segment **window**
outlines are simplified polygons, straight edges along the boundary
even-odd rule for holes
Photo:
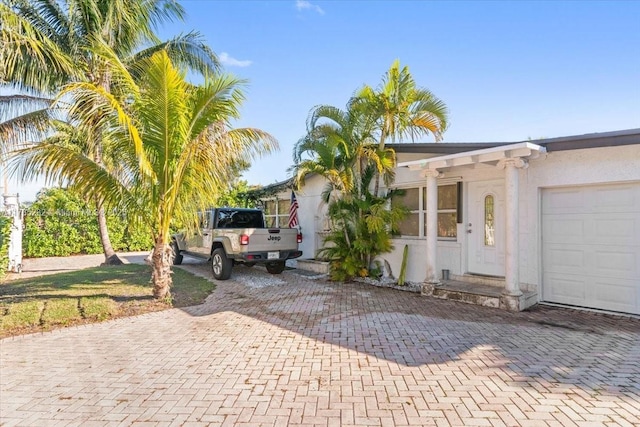
[[[267,227],[276,227],[276,223],[277,213],[276,207],[277,205],[275,200],[268,200],[264,202],[265,223]]]
[[[403,236],[419,236],[420,225],[421,221],[420,217],[425,215],[424,208],[423,209],[424,203],[421,190],[423,188],[410,188],[406,189],[403,189],[404,193],[403,195],[395,195],[392,199],[392,205],[404,205],[410,212],[404,220],[399,225],[399,234]]]
[[[245,210],[223,209],[218,210],[217,228],[226,228],[230,229],[237,228],[263,228],[263,215],[262,211],[256,210]]]
[[[484,244],[491,247],[495,246],[494,231],[494,197],[491,195],[486,195],[484,203]]]
[[[452,184],[450,185],[443,185],[438,187],[438,237],[449,238],[456,238],[457,234],[458,210],[458,184]]]
[[[288,227],[289,211],[291,203],[290,199],[278,199],[277,198],[264,201],[264,206],[266,226],[269,227]]]
[[[404,189],[405,194],[394,196],[391,201],[392,205],[401,204],[408,208],[411,213],[399,224],[399,235],[405,236],[426,237],[426,187],[422,186],[417,188],[410,188]],[[455,239],[457,236],[457,223],[461,221],[461,202],[460,198],[461,190],[461,183],[456,183],[438,186],[438,237],[442,240]]]
[[[202,212],[198,212],[199,228],[204,229],[209,229],[211,225],[210,226],[211,211],[207,210],[209,211]]]

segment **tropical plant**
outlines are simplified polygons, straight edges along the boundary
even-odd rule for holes
[[[24,93],[25,94],[0,95],[0,141],[21,140],[19,141],[36,140],[40,140],[45,137],[49,127],[51,118],[49,109],[52,99],[35,95]],[[7,157],[10,146],[7,144],[0,144],[0,160]]]
[[[391,237],[391,233],[396,231],[400,222],[406,215],[406,209],[398,206],[389,207],[393,192],[389,193],[382,197],[375,196],[368,190],[360,194],[352,194],[348,197],[341,197],[329,203],[328,214],[332,222],[332,229],[325,240],[325,246],[318,253],[330,261],[330,275],[333,280],[344,281],[356,277],[365,277],[370,275],[375,268],[373,261],[377,255],[391,251],[393,247]],[[368,165],[363,174],[362,188],[368,189],[375,174],[375,168]]]
[[[242,91],[243,81],[228,75],[207,76],[203,85],[195,86],[186,82],[186,70],[176,68],[165,51],[160,51],[141,61],[135,70],[136,78],[123,67],[113,67],[113,77],[130,95],[122,101],[104,91],[101,86],[88,83],[70,83],[60,96],[72,103],[70,114],[79,130],[99,128],[109,131],[102,133],[109,147],[118,153],[119,168],[110,170],[72,149],[62,148],[57,144],[41,144],[37,147],[21,150],[19,158],[28,170],[56,170],[57,178],[74,182],[74,187],[84,195],[98,200],[108,206],[117,206],[138,214],[138,221],[146,225],[153,237],[152,276],[155,298],[170,297],[172,252],[170,227],[174,218],[193,230],[197,221],[197,211],[211,205],[226,187],[232,172],[238,170],[239,164],[277,147],[276,141],[265,132],[253,128],[230,129],[230,122],[239,117],[239,107],[244,97]]]
[[[141,1],[81,0],[1,0],[0,5],[0,83],[13,85],[17,89],[30,91],[41,94],[41,98],[47,99],[57,92],[63,84],[71,82],[88,82],[119,98],[129,96],[112,78],[110,65],[114,61],[127,68],[133,73],[140,73],[140,68],[134,66],[162,49],[177,63],[187,65],[190,69],[204,73],[214,72],[218,67],[217,56],[203,43],[198,33],[188,33],[162,43],[153,32],[160,23],[184,18],[184,10],[176,1],[168,0]],[[109,150],[105,148],[103,134],[109,130],[95,126],[86,136],[92,139],[85,146],[85,154],[89,160],[108,167],[106,156]],[[95,202],[102,245],[107,263],[120,263],[110,241],[103,207],[97,198]],[[5,138],[5,142],[10,141],[14,147],[20,139],[15,134],[10,138]],[[25,176],[35,176],[37,171],[24,171]],[[31,142],[40,140],[26,139]]]
[[[408,245],[405,245],[403,252],[403,254],[400,271],[398,278],[398,285],[403,286],[405,285],[406,279],[407,264],[408,258],[408,249],[409,249]]]
[[[372,177],[377,173],[391,177],[394,155],[393,150],[379,150],[371,135],[374,123],[373,117],[357,103],[350,103],[344,111],[332,106],[318,106],[311,111],[307,125],[307,135],[297,143],[294,151],[295,171],[294,182],[298,187],[302,185],[307,174],[318,174],[326,178],[327,182],[322,194],[324,202],[328,204],[328,212],[332,230],[324,241],[326,245],[318,255],[331,261],[331,277],[335,280],[347,280],[353,277],[370,275],[373,257],[392,249],[387,227],[395,227],[397,215],[402,215],[401,209],[389,210],[387,197],[375,197],[369,190]]]
[[[311,112],[307,124],[307,134],[296,145],[294,151],[294,181],[299,188],[307,174],[318,174],[326,178],[327,184],[323,192],[323,199],[327,204],[332,230],[325,240],[326,246],[319,253],[331,259],[331,276],[338,281],[371,274],[375,257],[392,249],[391,234],[408,211],[403,207],[389,206],[393,192],[388,190],[382,195],[379,190],[380,179],[389,189],[394,180],[395,152],[385,146],[387,140],[395,141],[433,133],[439,141],[447,125],[447,107],[429,91],[417,86],[407,67],[400,68],[399,62],[395,61],[385,75],[379,88],[375,90],[366,85],[352,97],[344,111],[330,106],[315,107]]]
[[[312,109],[307,122],[307,134],[297,142],[294,148],[294,186],[301,187],[304,183],[305,177],[309,174],[318,174],[326,178],[327,184],[323,192],[323,199],[328,203],[332,195],[346,195],[352,193],[361,194],[366,190],[361,187],[363,173],[368,164],[373,164],[383,176],[393,177],[394,154],[392,150],[378,150],[371,135],[374,123],[370,115],[356,103],[350,103],[345,111],[333,106],[321,105]]]
[[[401,67],[397,59],[385,74],[380,85],[375,89],[366,85],[356,93],[351,102],[368,111],[375,119],[375,136],[378,142],[378,149],[383,150],[388,140],[395,142],[402,142],[408,138],[413,142],[416,138],[433,133],[436,141],[440,141],[448,123],[448,109],[445,103],[436,97],[433,93],[426,89],[418,87],[407,66]],[[379,179],[376,178],[374,184],[374,194],[379,194]]]
[[[35,201],[25,209],[23,240],[23,251],[25,257],[67,256],[73,254],[96,254],[102,252],[95,209],[95,205],[84,200],[71,189],[57,188],[40,190]],[[147,228],[129,221],[124,210],[109,210],[106,214],[107,222],[114,249],[121,251],[131,251],[148,250],[153,247],[152,237]]]

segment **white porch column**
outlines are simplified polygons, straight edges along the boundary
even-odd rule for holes
[[[438,204],[438,197],[437,178],[443,175],[436,169],[427,169],[422,173],[426,178],[426,209],[427,213],[426,222],[427,260],[426,259],[427,273],[425,281],[425,287],[423,287],[423,293],[427,293],[432,292],[434,286],[440,283],[437,271],[437,238],[438,230],[437,226],[438,222],[437,214]]]
[[[498,167],[505,169],[505,211],[506,238],[505,245],[505,289],[503,294],[508,297],[520,297],[522,293],[519,286],[519,169],[528,167],[527,162],[520,158],[508,158],[499,161]],[[512,309],[519,309],[515,307],[509,307]]]

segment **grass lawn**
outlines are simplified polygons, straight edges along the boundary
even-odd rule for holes
[[[71,272],[26,279],[0,284],[0,338],[15,335],[47,330],[72,325],[103,321],[109,319],[162,310],[172,307],[183,307],[200,304],[216,288],[213,283],[178,268],[174,268],[172,294],[173,304],[153,299],[151,280],[151,268],[145,265],[127,264],[114,267],[98,267]]]

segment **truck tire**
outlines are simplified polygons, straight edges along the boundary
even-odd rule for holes
[[[283,261],[278,261],[274,262],[270,262],[266,264],[266,268],[269,273],[272,274],[281,274],[285,269],[285,262]]]
[[[220,280],[226,280],[230,278],[233,263],[231,259],[227,258],[226,254],[223,248],[218,248],[213,251],[211,258],[211,263],[213,275],[215,279]]]
[[[176,240],[172,241],[171,245],[174,255],[173,261],[173,265],[181,265],[181,264],[183,260],[183,256],[180,252],[179,248],[176,241],[174,241]]]

